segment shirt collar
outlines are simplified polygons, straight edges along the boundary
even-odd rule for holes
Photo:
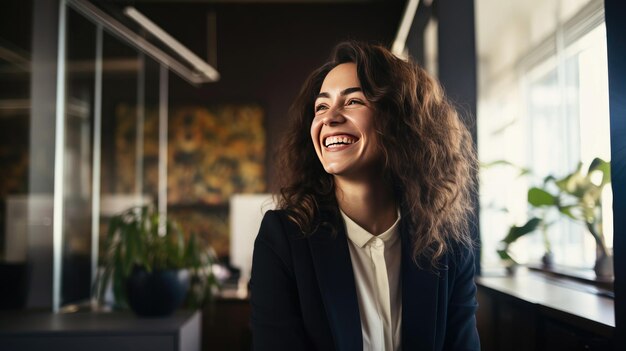
[[[349,239],[356,245],[362,248],[375,238],[379,238],[389,245],[397,239],[397,230],[401,216],[399,211],[397,211],[397,218],[393,225],[384,232],[376,236],[372,234],[360,226],[350,218],[340,209],[341,214],[344,220],[346,227],[346,232]]]

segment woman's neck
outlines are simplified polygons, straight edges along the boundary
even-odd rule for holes
[[[335,176],[335,193],[339,206],[343,212],[362,228],[375,235],[379,235],[391,227],[397,218],[397,214],[396,203],[393,192],[392,187],[383,181],[380,177],[367,181],[349,181]]]

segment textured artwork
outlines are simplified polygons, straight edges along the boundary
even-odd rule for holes
[[[256,105],[220,105],[211,107],[192,106],[177,108],[170,112],[168,123],[168,176],[167,180],[168,202],[168,215],[179,221],[187,232],[194,232],[205,238],[221,257],[229,254],[228,207],[230,196],[236,193],[261,193],[266,191],[265,176],[265,137],[263,109]],[[115,144],[116,172],[115,188],[118,193],[135,193],[136,127],[136,112],[134,107],[120,105],[116,110],[116,140]],[[145,109],[143,155],[143,193],[151,195],[156,200],[158,185],[158,110],[150,108]]]
[[[177,205],[186,204],[201,204],[214,205],[227,204],[230,196],[235,193],[256,193],[265,191],[264,171],[265,141],[262,109],[254,106],[234,106],[230,105],[211,109],[196,107],[182,108],[175,111],[170,117],[168,168],[168,203]]]
[[[230,255],[230,244],[229,207],[218,208],[205,206],[198,206],[196,207],[180,207],[170,208],[167,215],[178,222],[186,233],[194,233],[200,236],[205,243],[209,244],[219,257],[224,257]]]

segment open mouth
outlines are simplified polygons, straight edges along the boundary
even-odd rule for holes
[[[327,148],[337,148],[346,145],[350,145],[356,143],[359,139],[354,136],[347,134],[343,134],[341,135],[337,135],[326,137],[323,141],[323,145]]]

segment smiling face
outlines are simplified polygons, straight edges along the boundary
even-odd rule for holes
[[[337,176],[352,177],[360,177],[380,173],[381,155],[379,143],[374,124],[375,112],[373,105],[366,99],[357,75],[356,65],[352,63],[345,63],[337,66],[328,73],[323,82],[314,105],[315,116],[311,125],[311,137],[318,157],[327,173]]]

